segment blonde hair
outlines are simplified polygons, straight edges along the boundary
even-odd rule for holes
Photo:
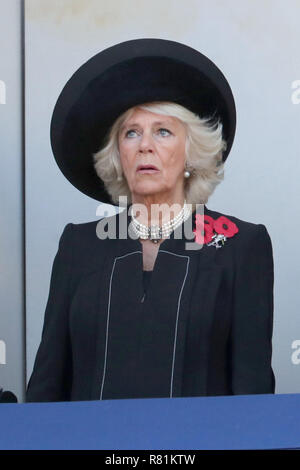
[[[122,169],[118,145],[118,137],[121,126],[133,113],[137,109],[147,110],[154,113],[175,117],[179,119],[185,127],[187,132],[186,145],[186,169],[190,171],[191,177],[185,178],[185,200],[191,204],[205,204],[215,188],[224,179],[224,163],[222,159],[223,152],[226,148],[226,143],[222,138],[222,122],[211,123],[211,116],[202,118],[178,104],[170,102],[152,102],[138,105],[129,109],[117,118],[107,134],[104,145],[100,150],[93,155],[95,171],[102,181],[113,202],[118,203],[119,196],[127,196],[127,202],[131,203],[131,193],[125,177],[121,178],[122,174]]]

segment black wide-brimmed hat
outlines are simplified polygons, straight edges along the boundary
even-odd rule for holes
[[[93,56],[76,71],[65,85],[56,103],[51,120],[51,145],[57,164],[64,175],[74,186],[85,194],[99,201],[114,204],[94,168],[93,154],[103,146],[106,135],[116,119],[130,107],[143,103],[157,101],[170,101],[182,105],[201,117],[211,117],[222,120],[223,128],[223,137],[226,141],[227,147],[223,155],[224,162],[231,149],[235,133],[236,121],[235,103],[231,89],[224,75],[214,63],[204,55],[191,47],[171,40],[146,38],[122,42],[106,49]]]

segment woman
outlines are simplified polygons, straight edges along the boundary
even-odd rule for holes
[[[98,54],[81,67],[67,83],[56,104],[51,125],[51,139],[54,155],[60,168],[72,184],[86,194],[100,201],[121,205],[120,196],[126,199],[124,211],[101,220],[82,224],[66,224],[54,261],[41,341],[26,394],[26,401],[56,401],[274,393],[276,380],[271,366],[273,315],[273,261],[271,240],[264,225],[251,223],[207,209],[205,203],[223,177],[223,166],[232,145],[235,131],[235,106],[230,87],[220,70],[205,56],[185,45],[160,39],[140,39],[118,44]],[[184,229],[189,223],[192,230],[193,242]]]

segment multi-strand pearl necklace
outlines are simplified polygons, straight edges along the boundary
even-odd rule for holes
[[[184,201],[184,205],[178,214],[174,218],[169,221],[162,224],[162,226],[156,225],[152,225],[148,226],[141,223],[131,214],[132,222],[132,227],[135,233],[139,238],[144,239],[150,239],[154,243],[158,243],[160,239],[164,238],[169,236],[173,230],[174,230],[187,219],[190,215],[192,211],[191,207]]]

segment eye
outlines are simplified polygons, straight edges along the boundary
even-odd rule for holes
[[[168,129],[164,128],[160,128],[158,132],[161,134],[159,135],[166,136],[171,134],[171,133]]]
[[[137,131],[133,129],[129,129],[127,132],[126,130],[125,137],[129,137],[129,138],[133,137],[132,133],[135,134],[137,133]]]

